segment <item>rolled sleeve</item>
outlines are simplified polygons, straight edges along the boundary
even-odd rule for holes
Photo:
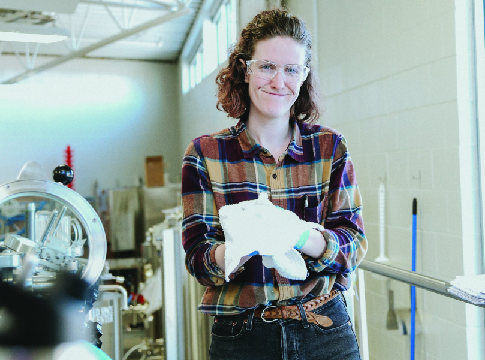
[[[315,259],[307,255],[303,256],[309,271],[320,272],[330,266],[334,263],[336,258],[339,253],[339,246],[338,242],[335,238],[331,231],[324,230],[322,234],[327,244],[326,249],[321,258]]]
[[[193,141],[187,149],[184,157],[182,169],[182,200],[184,215],[182,226],[182,236],[183,246],[186,253],[186,266],[188,271],[197,279],[199,283],[206,286],[215,285],[222,285],[224,281],[224,273],[215,262],[215,249],[223,243],[223,235],[214,201],[209,178],[203,158],[197,151]]]
[[[215,254],[216,248],[222,244],[220,243],[216,243],[211,246],[206,253],[207,256],[205,257],[204,262],[206,268],[212,282],[216,285],[222,285],[224,282],[224,272],[216,263]]]
[[[327,248],[321,258],[317,259],[306,256],[305,261],[310,271],[320,272],[324,270],[331,273],[347,274],[354,271],[367,252],[367,242],[364,231],[362,215],[362,200],[356,180],[353,165],[343,137],[339,137],[336,143],[327,199],[328,203],[322,223],[325,229],[322,233],[327,244]]]

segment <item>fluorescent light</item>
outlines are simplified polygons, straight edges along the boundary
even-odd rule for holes
[[[65,39],[69,36],[69,32],[67,30],[43,25],[33,25],[10,23],[0,24],[0,41],[24,42],[41,43],[51,43],[61,41]]]
[[[80,0],[41,0],[1,0],[1,8],[6,9],[18,10],[31,11],[42,11],[60,13],[73,14],[75,11]]]

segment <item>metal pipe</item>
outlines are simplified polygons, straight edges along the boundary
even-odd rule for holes
[[[126,290],[123,286],[119,285],[100,285],[99,288],[100,291],[106,291],[104,292],[111,291],[116,291],[121,293],[122,297],[122,308],[123,310],[127,310],[129,309],[128,304],[128,295]]]
[[[45,230],[42,236],[40,242],[40,246],[43,247],[48,237],[54,223],[58,214],[58,210],[56,209],[52,211],[52,212]]]
[[[67,208],[68,207],[64,206],[63,207],[59,215],[56,220],[55,226],[54,227],[54,231],[53,229],[52,234],[54,237],[56,233],[66,212]]]
[[[27,238],[35,242],[35,213],[36,209],[35,207],[35,203],[32,202],[27,205],[26,216],[26,226],[25,224]]]
[[[142,31],[169,21],[188,14],[191,12],[191,8],[185,7],[177,11],[166,14],[132,28],[124,31],[78,50],[49,62],[36,68],[28,70],[20,74],[2,82],[1,84],[12,84],[24,79],[39,72],[44,71],[73,59],[84,56],[88,53],[127,37],[131,36]]]
[[[122,31],[124,30],[124,26],[122,26],[111,10],[108,5],[104,5],[105,9],[109,15],[120,31]]]
[[[57,279],[53,276],[47,276],[37,275],[33,277],[32,278],[32,290],[36,293],[38,293],[44,291],[48,291],[54,288],[55,284],[55,279]]]
[[[171,5],[163,3],[147,1],[153,5],[148,4],[136,3],[131,4],[122,2],[108,1],[83,0],[80,1],[80,2],[80,3],[100,5],[110,6],[114,7],[131,8],[135,8],[149,10],[168,10],[172,8],[173,4]]]
[[[17,281],[22,285],[20,286],[26,287],[27,285],[32,283],[32,278],[35,272],[35,270],[39,262],[39,258],[35,255],[31,254],[27,254],[24,259],[22,266],[22,270],[21,271]]]
[[[478,305],[449,292],[448,290],[451,286],[451,284],[445,281],[437,279],[413,272],[398,268],[388,265],[366,260],[362,260],[359,266],[359,268],[396,280],[428,290],[453,299],[461,301],[481,307],[485,307],[485,305]]]
[[[85,12],[82,23],[81,28],[81,29],[78,34],[77,40],[76,42],[75,35],[74,26],[74,22],[72,19],[72,17],[70,18],[71,22],[71,35],[74,46],[73,45],[73,50],[79,50],[79,48],[81,41],[82,37],[83,37],[89,15],[90,13],[91,5],[88,5]]]

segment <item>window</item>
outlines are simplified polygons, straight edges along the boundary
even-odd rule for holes
[[[209,11],[201,21],[201,25],[197,29],[199,41],[194,42],[190,49],[185,49],[187,54],[192,54],[185,63],[188,69],[183,72],[184,93],[195,87],[198,83],[227,59],[230,46],[236,41],[237,33],[237,0],[224,0],[220,2],[215,11]],[[215,0],[213,4],[217,4]]]
[[[226,59],[226,55],[228,46],[227,18],[225,9],[227,8],[225,6],[221,8],[216,16],[216,22],[215,20],[216,28],[217,40],[217,44],[218,64],[220,64]]]
[[[226,59],[227,57],[227,50],[231,45],[237,41],[237,5],[236,0],[229,0],[226,6],[228,23],[228,45],[226,49]]]
[[[235,0],[226,0],[223,4],[219,9],[214,19],[214,23],[216,24],[217,44],[218,64],[222,63],[227,59],[229,51],[228,50],[233,43],[236,39],[236,21],[237,23],[236,14],[236,7]]]
[[[190,62],[189,69],[189,83],[190,89],[194,87],[199,83],[200,83],[203,77],[203,59],[202,55],[203,49],[202,44],[199,45]]]

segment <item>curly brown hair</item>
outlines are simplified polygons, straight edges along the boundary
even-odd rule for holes
[[[228,64],[225,68],[221,69],[216,79],[218,87],[218,95],[217,109],[225,111],[230,117],[247,121],[250,101],[248,89],[248,85],[245,81],[246,68],[239,59],[250,60],[255,51],[255,47],[258,42],[280,36],[291,38],[304,45],[306,50],[306,56],[305,65],[309,67],[310,71],[306,79],[301,86],[299,95],[292,108],[292,116],[299,122],[315,123],[320,115],[320,98],[317,85],[318,81],[316,74],[313,74],[311,63],[311,36],[303,21],[292,15],[288,11],[280,9],[264,11],[255,16],[242,31],[239,41],[233,48],[229,57]]]

